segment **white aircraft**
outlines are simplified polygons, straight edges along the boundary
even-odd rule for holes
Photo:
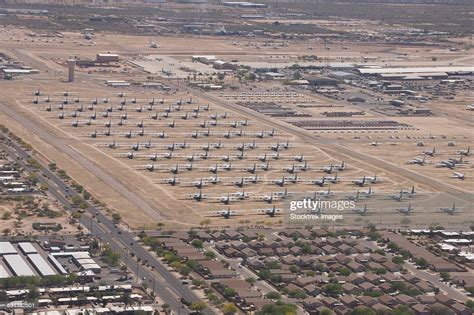
[[[456,165],[457,164],[462,164],[463,162],[463,155],[461,155],[459,159],[455,158],[449,158],[448,160]]]
[[[294,156],[293,159],[298,162],[303,162],[304,160],[304,156],[302,152],[301,155],[297,156]]]
[[[258,210],[258,214],[263,215],[269,215],[271,217],[275,217],[273,216],[281,214],[281,210],[276,208],[275,204],[272,208],[260,209]]]
[[[297,173],[292,177],[288,178],[288,182],[289,181],[294,184],[300,181],[300,179],[298,177],[298,173]]]
[[[332,164],[328,166],[324,166],[319,170],[321,170],[329,174],[331,174],[334,168],[334,165]]]
[[[252,177],[247,177],[245,180],[249,182],[254,184],[258,182],[261,179],[256,175],[258,174],[254,174],[254,176]]]
[[[396,208],[396,212],[397,211],[401,213],[409,215],[408,214],[414,209],[411,206],[411,204],[408,204],[408,207]]]
[[[155,166],[153,162],[152,164],[149,164],[145,166],[145,169],[151,172],[154,171]]]
[[[432,150],[425,150],[422,152],[426,155],[433,156],[436,154],[436,149],[434,146]]]
[[[264,201],[268,203],[271,203],[276,200],[286,199],[287,198],[289,194],[287,189],[286,189],[282,192],[271,192],[270,195],[266,195],[261,198]]]
[[[444,160],[442,161],[435,166],[438,168],[442,168],[446,167],[447,168],[454,169],[456,166],[457,165],[453,162],[449,160]]]
[[[212,173],[216,174],[218,171],[220,167],[220,166],[217,165],[217,163],[213,166],[209,167],[209,171]]]
[[[454,172],[452,178],[456,178],[462,180],[466,179],[465,178],[465,174],[463,173],[458,172]]]
[[[284,169],[289,173],[292,174],[296,171],[296,167],[295,164],[291,164],[293,165]]]
[[[343,171],[344,170],[346,166],[345,167],[345,163],[343,160],[341,164],[333,164],[333,169],[335,169],[339,171]]]
[[[197,201],[201,201],[201,200],[209,198],[205,195],[203,194],[201,189],[200,188],[199,192],[195,193],[196,194],[189,195],[189,197]]]
[[[265,154],[258,157],[258,160],[262,162],[266,162],[267,160],[267,155],[265,152]]]
[[[246,193],[243,189],[242,191],[234,193],[231,195],[241,200],[245,199],[249,197],[249,193]]]
[[[204,187],[205,186],[207,186],[207,182],[203,181],[203,179],[201,176],[200,180],[193,182],[192,185],[193,186],[200,189]]]
[[[180,171],[184,169],[184,170],[191,171],[193,168],[193,164],[191,163],[183,165],[181,165],[177,163],[176,165],[169,168],[169,171],[174,174],[178,174]]]
[[[364,177],[361,179],[357,179],[352,181],[355,185],[363,187],[366,184],[367,180],[366,176],[362,176]]]
[[[374,184],[378,182],[379,182],[379,180],[377,176],[377,174],[374,174],[373,178],[372,176],[365,176],[366,181],[370,182],[370,183]]]
[[[399,190],[401,191],[397,194],[391,195],[389,196],[390,198],[395,200],[398,201],[402,201],[404,193],[403,194],[403,190]]]
[[[285,142],[287,143],[282,143],[278,142],[275,144],[271,146],[270,145],[271,150],[275,151],[279,151],[281,149],[288,149],[290,145],[289,141]]]
[[[327,198],[333,195],[333,191],[332,193],[331,188],[329,185],[328,190],[322,191],[315,191],[313,198],[313,200],[316,200],[318,196]]]
[[[444,207],[438,208],[442,211],[452,215],[453,214],[454,214],[457,209],[455,204],[454,202],[452,207]]]
[[[246,183],[245,179],[243,178],[245,177],[241,177],[241,179],[234,181],[233,180],[233,185],[235,185],[239,187],[244,187]]]
[[[115,139],[110,143],[109,142],[108,147],[112,149],[115,148],[116,148],[116,143]]]
[[[226,219],[228,219],[232,216],[236,216],[237,215],[236,211],[230,210],[230,208],[223,210],[216,211],[211,214],[214,216],[220,216]]]
[[[408,197],[412,197],[416,196],[416,192],[414,184],[411,189],[407,191],[402,190],[402,193],[408,196]]]
[[[338,175],[336,172],[335,176],[326,176],[324,177],[326,181],[334,184],[338,182],[339,180]]]
[[[272,191],[270,194],[271,195],[267,195],[262,198],[262,200],[268,203],[272,203],[274,199],[274,196]]]
[[[234,198],[231,197],[229,192],[226,196],[223,196],[218,198],[220,202],[224,203],[225,204],[229,204]]]
[[[297,166],[299,170],[303,171],[307,171],[309,168],[308,162],[306,160],[303,165],[299,165]]]
[[[313,184],[317,185],[321,187],[325,185],[326,183],[326,177],[322,177],[321,179],[316,179],[311,182]]]
[[[408,164],[417,164],[423,166],[426,162],[426,156],[423,156],[423,158],[417,157],[416,157],[413,159],[408,161]]]
[[[463,156],[469,156],[470,154],[470,146],[468,146],[467,150],[461,150],[457,151],[457,153]]]
[[[206,182],[213,184],[217,184],[217,183],[221,182],[221,180],[217,175],[216,173],[213,177],[210,177],[206,179]]]
[[[257,165],[254,163],[255,164],[251,167],[248,167],[246,170],[248,171],[246,172],[255,173],[257,169]]]
[[[359,196],[361,197],[370,198],[374,193],[374,191],[373,191],[371,186],[369,186],[368,191],[365,191],[359,192]]]
[[[347,198],[352,201],[358,201],[360,197],[360,192],[358,189],[357,192],[355,194],[351,195],[350,194]]]
[[[368,211],[367,204],[365,204],[363,208],[356,208],[352,209],[353,212],[363,215],[367,213]]]
[[[176,176],[175,174],[172,178],[166,179],[162,181],[162,183],[172,185],[170,186],[175,186],[178,182],[179,184],[179,179],[176,178]]]
[[[282,199],[286,199],[289,195],[290,194],[286,188],[285,189],[283,192],[278,192],[274,193],[274,197],[276,197]]]
[[[285,185],[287,181],[286,182],[286,177],[284,176],[280,179],[274,180],[273,183],[279,186],[283,186]]]

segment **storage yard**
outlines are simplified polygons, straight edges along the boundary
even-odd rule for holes
[[[451,163],[459,150],[466,150],[471,139],[466,128],[459,125],[441,132],[428,127],[441,122],[445,109],[434,108],[424,117],[405,117],[404,111],[413,111],[423,90],[398,98],[401,106],[390,105],[385,92],[403,90],[403,85],[394,89],[396,82],[371,84],[380,75],[396,73],[409,74],[446,73],[442,76],[468,76],[473,70],[468,67],[392,68],[387,70],[335,64],[333,68],[346,70],[333,71],[331,81],[311,77],[303,90],[297,85],[284,86],[263,74],[261,83],[240,83],[243,92],[213,91],[207,92],[198,85],[192,90],[176,79],[175,69],[191,66],[191,81],[205,83],[204,76],[194,65],[208,67],[210,76],[220,72],[210,66],[220,54],[230,61],[233,52],[239,60],[251,57],[253,52],[243,52],[239,45],[230,45],[226,39],[213,40],[214,55],[185,55],[184,46],[170,38],[162,38],[160,61],[166,55],[167,47],[173,47],[176,59],[158,67],[153,73],[168,79],[152,78],[159,90],[145,89],[151,83],[137,67],[129,67],[127,60],[134,60],[132,53],[146,39],[128,37],[129,44],[126,53],[111,48],[112,42],[122,40],[118,34],[105,37],[96,47],[87,49],[101,64],[115,62],[121,70],[133,74],[126,79],[113,69],[101,70],[107,77],[108,86],[99,78],[85,82],[89,68],[76,68],[74,82],[56,82],[56,89],[46,82],[55,81],[44,73],[38,75],[45,83],[23,84],[21,79],[6,83],[7,100],[14,98],[27,116],[39,118],[28,123],[45,126],[51,136],[64,138],[71,150],[67,155],[73,160],[57,161],[79,183],[88,174],[69,168],[67,164],[84,158],[103,170],[98,173],[100,181],[87,181],[88,191],[96,191],[100,200],[124,216],[126,223],[138,228],[146,217],[188,224],[209,219],[216,224],[237,223],[240,216],[271,224],[279,224],[287,200],[296,197],[303,189],[312,197],[330,189],[335,198],[355,194],[364,188],[353,183],[362,178],[377,175],[379,180],[366,184],[374,189],[376,202],[358,200],[358,207],[369,207],[366,220],[385,212],[381,224],[398,224],[403,217],[394,209],[407,207],[409,203],[388,201],[390,196],[414,186],[420,194],[415,198],[410,219],[414,224],[427,213],[437,213],[436,202],[425,202],[432,199],[443,200],[443,207],[456,202],[461,212],[472,201],[464,185],[472,181],[469,154],[459,163]],[[34,54],[24,51],[26,58],[36,63],[43,53],[49,61],[42,66],[59,70],[65,65],[55,60],[68,57],[60,48],[53,50],[44,47],[36,50]],[[380,165],[366,163],[361,155],[384,160],[410,173],[409,177]],[[236,85],[238,72],[225,70],[220,86]],[[324,168],[343,163],[347,166],[331,181]],[[461,215],[447,215],[439,211],[439,222],[463,222]],[[433,159],[420,157],[420,152],[432,146],[439,148]],[[298,49],[302,45],[297,42],[282,47],[278,54],[292,55],[291,49]],[[273,58],[272,47],[261,46],[259,58]],[[345,216],[344,224],[353,224],[359,215],[350,211]],[[325,84],[330,84],[340,95],[320,91]],[[345,145],[344,152],[330,144],[335,138]],[[446,198],[445,184],[460,193]],[[436,177],[436,185],[422,178],[427,175]],[[66,42],[77,36],[71,33],[61,39]],[[38,150],[47,156],[51,145]],[[268,118],[282,121],[273,125],[267,122]],[[327,72],[327,67],[321,63],[319,72]],[[78,55],[85,49],[77,45]],[[316,142],[307,143],[312,134]],[[453,119],[466,121],[468,116]],[[110,186],[112,175],[117,182]],[[279,71],[288,78],[287,70]],[[397,147],[396,153],[386,149]],[[118,54],[103,54],[113,50]],[[126,197],[133,191],[133,199]],[[426,94],[424,99],[434,98]],[[423,108],[429,107],[424,100]]]
[[[5,0],[0,7],[0,231],[0,293],[3,310],[33,308],[32,312],[54,315],[85,313],[124,314],[136,313],[191,314],[368,314],[471,314],[473,309],[472,247],[474,224],[473,105],[472,6],[465,0],[372,1],[220,2],[202,0],[110,2]]]

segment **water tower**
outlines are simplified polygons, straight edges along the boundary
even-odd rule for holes
[[[74,73],[75,69],[76,61],[75,59],[69,59],[67,60],[68,76],[68,82],[73,82],[74,80]]]

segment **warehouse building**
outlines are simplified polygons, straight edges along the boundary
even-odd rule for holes
[[[37,272],[42,276],[47,276],[56,275],[56,272],[51,268],[47,262],[43,257],[36,253],[32,254],[27,254],[27,258]]]
[[[73,263],[83,271],[91,271],[97,274],[101,272],[101,268],[91,257],[89,253],[90,252],[58,252],[56,253],[52,253],[50,256],[54,258],[59,257],[68,257],[72,258]],[[50,260],[51,262],[51,258],[49,258]]]
[[[357,68],[358,73],[365,76],[377,76],[382,77],[385,79],[401,79],[428,78],[445,78],[451,75],[468,75],[474,73],[474,67],[470,66],[448,66],[444,67],[423,67],[403,68],[399,67],[395,68],[381,68],[377,67],[365,68]]]
[[[52,254],[48,255],[48,260],[60,274],[64,275],[68,274],[68,273],[61,264]]]
[[[32,243],[28,242],[20,242],[19,241],[18,246],[20,250],[24,255],[33,254],[37,254],[37,250],[36,249],[33,245]]]
[[[331,78],[321,76],[313,75],[309,75],[304,77],[304,79],[308,81],[310,86],[337,86],[339,82],[338,80]]]
[[[118,62],[119,60],[119,56],[118,54],[102,53],[96,55],[96,61],[99,63],[103,63]]]
[[[344,71],[331,71],[328,76],[335,79],[340,80],[353,80],[360,79],[360,77],[352,73]]]
[[[11,254],[3,256],[3,259],[7,267],[9,268],[13,275],[18,276],[35,276],[35,273],[33,271],[26,262],[20,255],[16,254]]]
[[[197,62],[199,62],[205,64],[212,64],[216,61],[219,60],[213,55],[196,55],[192,56],[192,61]]]
[[[213,67],[214,69],[223,70],[237,70],[238,66],[239,65],[235,64],[229,63],[221,60],[217,60],[213,63]]]
[[[207,0],[176,0],[176,3],[191,4],[206,4],[207,2]]]
[[[267,7],[267,5],[262,3],[244,2],[238,1],[226,1],[221,3],[225,6],[247,8],[263,8]]]
[[[1,256],[6,255],[13,254],[17,254],[17,250],[14,247],[10,242],[0,242],[0,254]]]
[[[35,74],[39,73],[39,71],[34,69],[21,69],[5,68],[7,69],[2,69],[3,73],[9,75],[22,75],[31,74]]]
[[[2,266],[4,265],[0,265],[0,279],[8,278],[12,276],[8,273],[8,271]]]

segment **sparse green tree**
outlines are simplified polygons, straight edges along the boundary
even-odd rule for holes
[[[235,304],[231,303],[227,303],[223,306],[222,310],[223,314],[226,315],[232,315],[238,313],[239,310],[238,309]]]

